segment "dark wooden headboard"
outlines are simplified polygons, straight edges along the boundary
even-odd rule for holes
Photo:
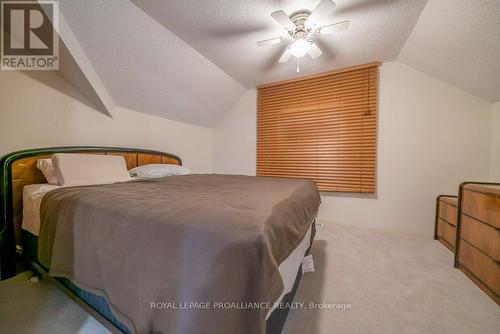
[[[4,156],[0,161],[0,266],[1,280],[16,274],[13,262],[15,254],[15,245],[20,244],[22,219],[23,187],[30,184],[46,183],[45,177],[36,167],[37,159],[48,158],[54,153],[72,153],[118,155],[124,157],[129,169],[145,164],[158,163],[164,163],[182,165],[182,161],[178,156],[168,153],[143,149],[107,147],[80,146],[82,147],[59,147],[34,149],[15,152]]]

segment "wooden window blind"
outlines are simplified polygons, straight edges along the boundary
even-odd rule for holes
[[[264,176],[302,178],[315,180],[320,191],[341,192],[374,193],[376,181],[376,139],[378,83],[378,63],[372,63],[342,70],[260,86],[258,87],[257,116],[257,175]]]

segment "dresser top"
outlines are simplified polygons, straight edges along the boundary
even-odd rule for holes
[[[487,194],[495,196],[500,196],[500,185],[496,184],[479,184],[472,183],[464,185],[464,189]]]
[[[442,196],[441,195],[440,200],[445,202],[454,206],[457,206],[457,203],[458,201],[456,196]]]

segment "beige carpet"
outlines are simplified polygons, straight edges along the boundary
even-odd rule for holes
[[[425,333],[483,333],[500,333],[500,308],[463,274],[452,266],[453,254],[438,242],[427,238],[375,232],[352,228],[326,225],[319,230],[312,251],[316,267],[316,273],[307,273],[303,276],[295,301],[304,302],[351,303],[351,310],[330,310],[314,311],[292,310],[288,318],[283,334],[370,333],[398,334]]]
[[[110,332],[93,318],[88,315],[82,308],[68,297],[56,286],[45,280],[34,283],[27,282],[31,274],[26,272],[0,283],[0,333],[25,334],[110,334]]]
[[[304,274],[295,301],[307,304],[311,302],[331,304],[340,303],[352,304],[350,310],[292,310],[289,316],[283,334],[378,333],[388,334],[437,333],[441,334],[480,333],[500,333],[500,308],[459,271],[452,267],[452,253],[436,241],[424,238],[374,232],[358,229],[327,225],[319,229],[312,251],[317,272]],[[49,282],[27,283],[25,274],[0,284],[0,333],[65,333],[100,334],[110,333]]]

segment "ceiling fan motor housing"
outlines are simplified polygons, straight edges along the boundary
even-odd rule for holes
[[[307,54],[313,59],[320,57],[323,53],[314,40],[318,37],[322,35],[347,29],[349,26],[349,21],[343,21],[321,26],[319,24],[332,12],[336,5],[333,0],[321,0],[312,12],[308,10],[301,10],[289,15],[284,10],[279,10],[271,13],[272,18],[286,30],[289,36],[285,37],[276,37],[256,42],[258,46],[262,46],[280,44],[287,44],[279,60],[279,63],[286,63],[292,55],[297,58],[297,63],[301,57]]]
[[[291,21],[295,24],[296,28],[292,31],[289,31],[290,35],[296,39],[300,38],[304,38],[304,40],[309,33],[310,33],[311,29],[306,27],[305,24],[306,21],[309,17],[311,13],[308,11],[302,11],[295,13],[290,17]]]

